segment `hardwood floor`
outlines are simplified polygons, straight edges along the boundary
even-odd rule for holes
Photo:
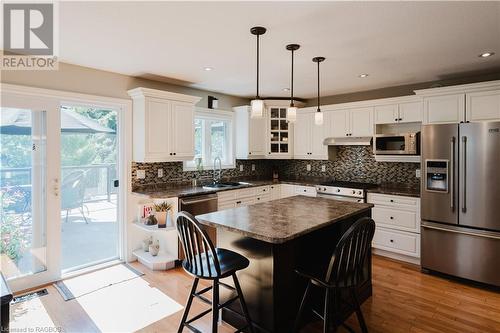
[[[454,332],[458,333],[471,332],[500,332],[500,293],[479,288],[432,275],[422,274],[417,266],[402,263],[375,256],[373,262],[373,297],[363,304],[363,311],[370,333],[385,332]],[[102,320],[135,320],[126,314],[116,314],[117,305],[108,304],[109,298],[96,299],[95,307],[100,309],[91,309],[94,303],[80,298],[66,302],[52,286],[48,286],[49,295],[38,298],[38,306],[24,302],[12,306],[19,321],[25,320],[32,327],[47,325],[42,323],[44,316],[56,327],[62,328],[66,332],[98,332],[103,330]],[[134,267],[146,273],[141,279],[148,283],[143,283],[147,288],[184,306],[186,298],[193,280],[180,269],[176,269],[165,272],[153,272],[138,263],[132,263]],[[151,323],[147,323],[139,332],[175,332],[183,311],[178,311]],[[131,286],[126,293],[116,291],[119,303],[132,304],[142,296],[142,291]],[[204,332],[210,332],[209,316],[198,321],[197,327]],[[304,328],[303,332],[321,332],[321,326],[319,322]],[[196,300],[192,308],[192,313],[197,313],[207,307]],[[356,319],[353,315],[348,322],[356,331],[360,332]],[[219,328],[221,333],[234,332],[232,328],[224,324]],[[141,316],[141,311],[154,311],[146,308],[132,310],[137,317]],[[338,332],[347,332],[343,328]]]

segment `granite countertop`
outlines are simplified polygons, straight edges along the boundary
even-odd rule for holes
[[[209,194],[229,190],[278,184],[288,184],[308,186],[314,186],[327,180],[323,178],[298,178],[281,180],[263,179],[251,179],[239,178],[237,179],[230,179],[231,182],[246,182],[249,184],[236,187],[211,189],[207,189],[200,186],[195,187],[190,184],[169,184],[169,183],[145,185],[133,190],[133,194],[141,195],[153,199],[173,197],[183,197],[196,195]]]
[[[396,195],[414,197],[420,197],[420,187],[401,183],[384,183],[375,188],[367,189],[368,193],[376,193],[392,195]]]
[[[269,243],[280,244],[347,218],[371,209],[373,205],[369,204],[340,201],[322,198],[302,196],[295,196],[287,198],[236,208],[205,214],[196,216],[201,224],[224,229]]]

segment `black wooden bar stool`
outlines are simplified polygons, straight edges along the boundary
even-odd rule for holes
[[[235,332],[236,333],[242,332],[246,329],[253,333],[254,332],[248,311],[236,273],[238,270],[242,270],[249,266],[249,260],[241,255],[235,252],[220,248],[215,248],[205,231],[201,229],[198,221],[190,214],[186,212],[179,212],[177,219],[177,231],[185,253],[185,258],[182,263],[184,270],[195,278],[186,305],[178,330],[179,333],[186,327],[194,332],[202,333],[190,324],[211,312],[212,312],[212,333],[216,333],[217,329],[219,310],[227,306],[236,300],[239,299],[244,316],[246,320],[246,325]],[[212,307],[204,311],[188,320],[187,318],[194,296]],[[219,285],[231,290],[236,291],[237,295],[219,305]],[[198,291],[197,290],[199,279],[209,280],[213,280],[213,285]],[[230,276],[233,278],[234,287],[220,281],[220,279],[225,278]],[[211,290],[213,294],[212,301],[202,295]]]
[[[313,313],[320,317],[324,322],[323,333],[332,332],[336,332],[338,325],[341,325],[351,332],[355,332],[350,327],[346,325],[338,315],[341,303],[350,306],[356,313],[362,332],[366,333],[368,332],[356,293],[356,287],[361,283],[366,280],[366,273],[363,267],[370,253],[371,245],[375,229],[375,223],[372,219],[365,217],[355,222],[346,232],[341,238],[335,249],[329,264],[325,279],[316,277],[311,274],[296,270],[299,275],[307,279],[308,283],[300,305],[294,328],[294,332],[298,332],[301,325],[301,316],[307,302],[308,296],[311,290],[311,286],[315,286],[325,290],[325,299],[323,311],[323,316],[313,309]],[[349,299],[343,299],[346,293]]]

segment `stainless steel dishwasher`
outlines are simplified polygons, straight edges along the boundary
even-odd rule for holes
[[[179,211],[186,211],[194,216],[217,211],[218,206],[217,195],[215,194],[203,194],[205,195],[200,195],[185,197],[179,199]],[[216,229],[212,227],[202,226],[203,230],[205,230],[213,243],[216,247]],[[179,259],[182,260],[184,259],[184,253],[182,249],[182,245],[179,242]]]

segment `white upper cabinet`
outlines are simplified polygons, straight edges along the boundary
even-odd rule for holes
[[[373,123],[373,107],[368,107],[364,108],[350,109],[350,129],[349,136],[356,137],[364,137],[373,136],[374,132]]]
[[[338,110],[325,112],[330,114],[330,131],[329,136],[336,138],[347,137],[350,131],[350,117],[349,110]]]
[[[427,124],[452,123],[457,123],[465,121],[465,94],[451,94],[453,95],[448,95],[424,97],[424,123]]]
[[[194,113],[193,109],[194,105],[191,103],[173,101],[170,103],[171,107],[171,124],[172,122],[171,132],[172,136],[171,141],[172,142],[171,147],[175,159],[186,160],[190,160],[194,158]]]
[[[328,159],[328,152],[327,147],[322,143],[327,136],[330,124],[330,119],[329,115],[333,112],[324,112],[324,121],[322,125],[316,125],[314,119],[315,112],[298,110],[297,120],[294,126],[294,159]]]
[[[374,120],[375,124],[394,124],[399,123],[422,122],[423,117],[422,112],[422,102],[418,100],[385,105],[376,105],[374,108]]]
[[[495,121],[500,120],[500,90],[494,90],[490,91],[486,91],[471,93],[466,94],[466,120],[471,122],[484,121]]]
[[[266,101],[266,112],[265,117],[267,121],[267,132],[265,136],[266,140],[266,147],[267,153],[266,158],[275,159],[290,159],[293,155],[293,125],[289,124],[286,118],[288,101]]]
[[[379,105],[374,107],[374,118],[375,124],[388,124],[397,123],[399,118],[398,104],[391,104],[389,105]]]
[[[428,124],[439,123],[453,123],[468,122],[491,121],[500,121],[500,80],[497,80],[454,86],[434,88],[414,91],[416,94],[422,96],[424,101],[424,123]]]
[[[325,112],[325,115],[329,113],[328,118],[329,127],[325,129],[327,133],[326,137],[340,138],[353,137],[366,137],[373,136],[374,129],[373,126],[373,107],[364,107],[362,108],[358,108],[338,110],[329,111]]]
[[[266,154],[266,118],[254,119],[250,118],[250,106],[234,107],[235,116],[236,142],[236,158],[241,159],[257,159],[264,158]]]
[[[133,100],[133,160],[139,162],[160,162],[189,160],[194,158],[194,105],[202,98],[198,97],[145,88],[136,88],[128,91]]]

